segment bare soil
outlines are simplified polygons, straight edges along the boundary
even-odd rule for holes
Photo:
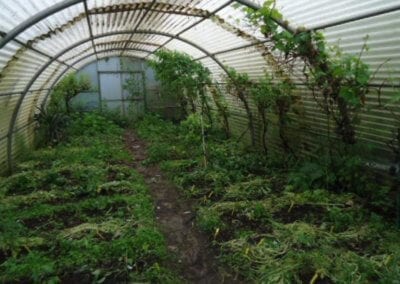
[[[181,198],[177,187],[170,183],[157,165],[142,166],[142,162],[147,158],[146,143],[138,137],[132,130],[128,130],[125,134],[125,140],[127,147],[133,155],[135,160],[133,165],[138,172],[143,176],[152,196],[156,210],[156,217],[159,228],[165,237],[169,251],[176,256],[176,262],[168,264],[170,268],[176,271],[189,283],[237,283],[239,282],[227,277],[218,269],[215,258],[215,253],[210,246],[210,243],[206,236],[196,228],[194,222],[195,214],[192,201]]]

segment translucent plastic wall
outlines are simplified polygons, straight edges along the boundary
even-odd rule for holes
[[[255,29],[244,24],[244,14],[240,8],[245,6],[257,7],[262,1],[190,0],[146,0],[138,1],[116,0],[1,0],[0,8],[0,171],[4,171],[12,165],[22,148],[30,146],[34,132],[33,116],[38,106],[45,105],[51,89],[57,81],[70,72],[101,58],[115,56],[135,57],[145,59],[161,48],[186,52],[202,62],[212,70],[215,80],[221,82],[227,65],[247,74],[256,81],[265,72],[275,72],[279,67],[265,38]],[[378,69],[373,83],[379,86],[384,85],[383,100],[389,100],[395,91],[387,82],[388,78],[399,78],[400,54],[398,47],[400,43],[400,4],[399,0],[324,0],[320,1],[298,0],[277,0],[277,5],[292,28],[302,27],[323,31],[329,44],[338,45],[346,52],[356,54],[364,43],[365,36],[369,35],[368,44],[371,50],[363,55],[363,59],[374,70]],[[366,113],[357,134],[367,142],[375,145],[383,162],[389,154],[385,144],[391,134],[394,121],[388,113],[380,109]],[[314,143],[315,139],[309,133],[320,133],[325,121],[299,80],[298,94],[302,99],[304,107],[303,119],[311,126],[304,130],[305,143]],[[227,100],[231,102],[232,117],[238,133],[247,123],[239,104],[227,94]],[[370,106],[376,105],[376,94],[370,93],[367,102]],[[295,123],[292,127],[301,127]]]

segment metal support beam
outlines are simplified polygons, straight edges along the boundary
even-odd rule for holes
[[[7,43],[17,37],[21,33],[30,27],[34,25],[47,17],[64,9],[79,3],[84,0],[65,0],[45,9],[21,23],[5,35],[0,41],[0,49],[4,47]]]
[[[52,57],[46,53],[35,48],[15,38],[13,39],[11,39],[20,45],[37,53],[45,57],[50,58]],[[59,60],[56,61],[59,62],[59,63],[67,66],[70,67],[66,62]],[[3,32],[5,31],[0,31],[0,36],[6,36],[7,33]]]
[[[238,47],[234,47],[229,49],[227,49],[213,53],[211,54],[214,56],[221,54],[222,54],[238,50],[242,49],[259,45],[262,45],[266,43],[272,41],[268,39],[269,40],[265,40],[248,44],[239,46]],[[201,60],[208,57],[208,56],[204,55],[206,56],[202,56],[195,59],[196,61]]]
[[[145,18],[156,2],[158,0],[152,0],[152,1],[149,6],[149,7],[146,8],[145,11],[135,27],[134,28],[132,33],[129,38],[124,47],[126,49],[129,43],[129,41],[131,41],[134,35],[138,28]],[[120,55],[122,57],[124,52],[123,50]]]
[[[368,13],[355,17],[333,22],[311,28],[311,30],[319,30],[341,25],[360,20],[385,14],[393,12],[400,10],[400,5],[395,5],[397,6],[391,7],[377,11],[375,11]]]
[[[91,39],[93,49],[95,53],[97,59],[97,56],[96,47],[94,42],[93,35],[92,27],[90,21],[89,12],[87,2],[87,0],[85,0],[83,1],[86,17],[87,23],[89,31],[89,32]]]
[[[12,154],[13,132],[18,114],[24,99],[29,91],[31,87],[39,76],[55,61],[61,56],[73,49],[91,40],[93,40],[89,37],[71,45],[61,51],[53,57],[36,72],[27,85],[18,100],[13,112],[10,122],[8,133],[7,153],[9,170],[11,173],[13,166]],[[196,48],[206,54],[211,58],[228,74],[228,70],[226,68],[222,63],[206,50],[192,41],[182,38],[177,35],[149,30],[137,30],[136,33],[141,34],[152,34],[159,35],[176,39],[186,43]],[[121,34],[130,34],[133,32],[129,30],[122,31],[111,32],[93,36],[94,39]]]
[[[51,92],[54,88],[58,82],[70,68],[66,68],[55,80],[49,88],[41,105],[41,107],[44,107],[45,106],[49,96],[50,96]],[[129,50],[136,50],[134,51],[138,50],[134,48],[127,48],[129,49],[121,48],[110,48],[112,49],[107,49],[98,51],[98,55],[99,54],[112,51]],[[86,55],[78,59],[71,64],[71,66],[73,66],[95,54],[96,53],[93,53]],[[87,64],[94,62],[92,61]],[[83,67],[79,68],[82,69]]]
[[[183,30],[178,33],[173,37],[169,39],[163,44],[151,53],[150,55],[155,53],[159,50],[164,47],[170,42],[178,37],[185,32],[191,29],[195,26],[201,23],[207,19],[213,16],[220,11],[228,6],[234,2],[234,0],[228,0],[228,1],[209,14],[207,17],[204,17],[198,21],[187,27]]]
[[[17,95],[22,93],[22,91],[18,92],[12,92],[4,93],[0,93],[0,97],[4,96]],[[47,90],[47,88],[43,89],[39,89],[33,90],[30,92],[35,92],[43,90]],[[71,66],[73,65],[69,66],[67,67],[69,68],[71,68],[76,69],[73,67]]]

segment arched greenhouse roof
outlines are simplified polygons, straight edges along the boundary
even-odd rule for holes
[[[32,125],[36,108],[44,103],[55,83],[68,73],[98,59],[113,56],[128,56],[146,59],[162,48],[184,52],[201,62],[211,70],[215,80],[220,81],[228,66],[249,74],[250,78],[256,79],[266,72],[272,72],[282,68],[269,45],[269,39],[264,37],[257,29],[247,24],[242,7],[259,8],[263,1],[237,0],[192,0],[188,1],[150,0],[135,1],[113,0],[0,0],[0,7],[0,111],[0,162],[3,168],[14,154],[15,136],[20,135],[24,140],[33,133],[26,130]],[[307,30],[322,30],[329,45],[338,45],[347,53],[357,54],[365,42],[367,34],[370,51],[363,55],[363,60],[376,72],[373,84],[384,86],[390,78],[400,78],[400,2],[396,0],[336,0],[311,1],[307,0],[277,0],[277,8],[283,13],[283,20],[279,22],[283,28],[293,32],[300,28]],[[301,79],[293,78],[295,82],[301,85]],[[379,122],[383,125],[387,122],[383,120]]]

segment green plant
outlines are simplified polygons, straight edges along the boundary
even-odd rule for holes
[[[282,14],[276,9],[275,0],[270,0],[265,2],[261,8],[257,10],[249,8],[245,9],[251,24],[258,26],[263,34],[272,41],[274,50],[281,52],[283,60],[289,67],[299,60],[304,64],[303,72],[305,76],[307,86],[312,90],[314,97],[328,115],[333,117],[336,124],[336,131],[344,143],[352,145],[356,143],[354,125],[358,110],[364,105],[365,97],[369,90],[368,85],[371,76],[368,65],[364,64],[361,59],[363,51],[367,49],[366,44],[358,56],[343,55],[339,48],[334,49],[334,54],[329,52],[322,34],[314,31],[305,31],[301,28],[296,31],[288,31],[285,26],[282,30],[279,26],[278,21],[282,21]],[[318,100],[317,93],[320,93],[322,98]]]
[[[179,279],[174,272],[165,267],[165,263],[169,258],[164,238],[156,226],[152,201],[143,179],[135,170],[128,166],[132,159],[126,149],[122,138],[123,130],[111,121],[97,113],[87,113],[72,116],[66,130],[67,138],[54,146],[41,149],[30,154],[25,162],[17,167],[19,172],[11,176],[0,180],[0,215],[2,219],[0,226],[0,282],[9,283],[21,282],[48,283],[71,282],[153,282],[180,283]]]
[[[62,112],[56,112],[51,109],[47,109],[43,107],[39,108],[39,113],[35,114],[34,119],[37,123],[37,129],[39,137],[42,141],[37,142],[40,144],[48,144],[52,145],[56,144],[64,138],[65,134],[65,129],[68,124],[70,117],[66,114]]]
[[[51,98],[48,108],[54,112],[65,112],[70,115],[71,111],[71,100],[79,94],[79,93],[89,91],[91,88],[91,84],[89,78],[83,75],[79,76],[75,73],[70,73],[63,78],[55,87],[52,91]]]
[[[262,121],[262,142],[265,153],[268,153],[267,139],[268,125],[268,121],[267,114],[271,109],[275,109],[275,112],[278,116],[279,136],[282,142],[283,148],[286,153],[292,152],[285,134],[285,129],[287,122],[287,114],[290,109],[292,98],[292,94],[293,86],[288,82],[274,82],[273,78],[266,74],[261,80],[250,87],[250,94],[256,105]]]
[[[297,160],[297,164],[291,168],[271,160],[255,149],[247,149],[233,139],[223,139],[210,128],[207,133],[208,149],[208,165],[205,169],[201,164],[200,137],[199,133],[200,125],[199,117],[195,115],[177,125],[150,116],[138,123],[138,130],[162,157],[161,167],[188,197],[197,200],[197,222],[220,252],[219,260],[231,269],[233,274],[247,282],[313,283],[324,282],[351,283],[372,283],[382,281],[389,281],[399,274],[397,259],[399,235],[388,219],[394,202],[389,200],[388,188],[376,181],[373,175],[366,171],[357,147],[344,150],[341,144],[334,149],[341,155],[331,156],[322,146],[322,152],[307,160]],[[277,108],[272,103],[271,110]]]
[[[245,109],[248,120],[248,128],[250,131],[251,142],[252,146],[256,146],[256,139],[255,128],[254,124],[253,115],[250,108],[249,101],[249,91],[252,84],[251,80],[246,73],[238,73],[234,68],[230,68],[226,77],[227,89],[229,93],[237,98],[242,102]]]
[[[149,65],[155,70],[157,78],[161,83],[162,87],[162,91],[165,96],[177,97],[180,104],[182,113],[186,116],[187,114],[186,107],[190,104],[191,111],[196,113],[196,102],[198,99],[203,112],[207,117],[210,123],[212,123],[211,111],[206,94],[205,89],[211,82],[210,75],[211,75],[210,71],[199,62],[193,60],[193,58],[186,54],[173,51],[160,50],[156,52],[156,60],[149,60]]]
[[[225,100],[217,83],[216,82],[210,86],[209,89],[215,105],[217,109],[219,115],[222,121],[223,128],[225,132],[226,138],[230,138],[231,134],[229,122],[229,113],[228,106]]]

